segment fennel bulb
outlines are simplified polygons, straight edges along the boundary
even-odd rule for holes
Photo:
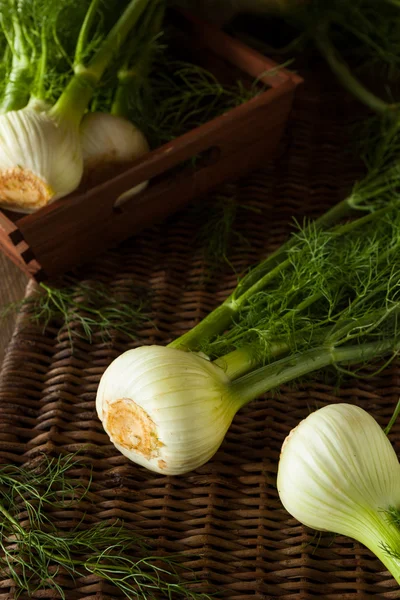
[[[68,2],[34,1],[24,4],[11,2],[3,7],[0,22],[0,40],[6,48],[4,55],[9,79],[0,95],[0,205],[21,212],[32,212],[72,192],[79,185],[83,172],[83,157],[79,127],[95,91],[105,72],[115,58],[129,34],[153,0],[126,0],[118,5],[105,7],[99,0],[86,0],[77,6]],[[103,19],[105,9],[109,12],[109,19]],[[32,27],[36,28],[31,36]]]
[[[130,121],[122,117],[108,113],[93,112],[86,114],[82,121],[80,129],[83,156],[84,170],[88,172],[96,171],[107,165],[128,163],[148,153],[150,149],[149,145],[143,133]],[[149,181],[144,181],[121,195],[115,204],[117,206],[147,187]]]
[[[184,474],[201,466],[213,456],[220,446],[237,411],[263,393],[297,377],[337,362],[359,361],[361,356],[373,356],[382,351],[382,343],[333,350],[318,347],[302,354],[287,357],[242,376],[253,359],[239,350],[213,362],[196,353],[187,352],[168,346],[146,346],[127,351],[113,361],[101,378],[96,397],[96,410],[105,430],[114,446],[132,461],[158,473],[173,475]]]
[[[131,122],[124,118],[107,113],[102,113],[94,112],[86,114],[81,123],[80,131],[84,165],[85,169],[95,169],[100,167],[104,164],[130,162],[150,151],[149,145],[143,133]]]
[[[96,401],[97,412],[106,432],[117,449],[131,460],[158,473],[175,475],[187,472],[207,462],[219,448],[239,406],[229,386],[230,382],[224,371],[197,354],[159,346],[144,346],[126,352],[118,357],[106,370],[99,385]]]
[[[354,538],[375,553],[400,584],[400,531],[398,515],[400,515],[400,465],[395,452],[386,435],[372,416],[359,407],[347,404],[325,406],[311,414],[290,432],[283,444],[279,464],[277,483],[278,492],[283,505],[290,514],[307,526],[322,531],[329,531]],[[397,524],[392,516],[397,514]]]
[[[42,103],[35,102],[20,110],[8,112],[0,116],[0,206],[21,212],[30,213],[71,192],[79,185],[83,171],[83,160],[78,126],[75,122],[61,117],[56,112]]]

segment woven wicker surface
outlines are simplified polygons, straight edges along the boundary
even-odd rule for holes
[[[0,381],[0,460],[23,464],[42,451],[54,454],[82,450],[82,460],[93,467],[95,501],[84,518],[80,511],[59,516],[63,525],[119,517],[155,541],[158,550],[185,555],[184,563],[202,583],[198,589],[206,592],[218,589],[221,598],[249,600],[325,598],[329,600],[370,598],[400,598],[400,590],[391,576],[369,551],[347,538],[315,533],[298,524],[281,507],[274,484],[280,447],[285,436],[314,407],[340,400],[359,404],[371,412],[381,423],[387,423],[400,393],[400,368],[394,363],[372,379],[346,380],[339,393],[325,381],[290,388],[284,386],[278,394],[269,394],[238,413],[218,454],[202,468],[184,477],[162,477],[135,466],[115,451],[97,418],[94,407],[97,384],[106,367],[121,351],[145,343],[165,343],[193,325],[229,293],[237,277],[227,265],[209,276],[203,253],[194,241],[200,224],[197,210],[189,209],[109,252],[79,273],[84,281],[100,280],[112,287],[116,294],[126,293],[132,281],[151,289],[152,325],[140,331],[134,343],[118,333],[107,343],[95,336],[91,344],[76,338],[72,349],[67,334],[59,336],[56,323],[44,333],[22,314],[7,352]],[[258,213],[241,207],[237,218],[240,234],[228,257],[238,273],[283,242],[292,228],[292,217],[315,216],[344,196],[358,172],[346,152],[352,115],[340,89],[333,84],[310,77],[299,94],[279,159],[237,184],[238,204],[258,209]],[[118,598],[118,594],[92,576],[64,584],[67,599]],[[0,581],[0,600],[15,597],[10,581]],[[392,440],[400,451],[400,427],[394,426]],[[85,452],[87,441],[97,446],[97,451]]]

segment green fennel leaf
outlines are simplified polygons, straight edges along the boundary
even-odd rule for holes
[[[156,599],[169,598],[173,599],[188,598],[195,600],[208,600],[210,596],[195,592],[184,578],[180,557],[159,555],[142,536],[122,523],[106,521],[86,523],[84,508],[92,500],[90,471],[79,463],[76,454],[57,458],[43,456],[27,469],[10,465],[0,467],[0,563],[0,569],[4,575],[13,579],[20,595],[24,591],[32,594],[40,590],[54,590],[64,599],[65,593],[64,580],[93,574],[115,586],[129,598]],[[72,516],[77,512],[82,515],[75,526],[71,526],[68,517],[68,508],[71,512],[72,522],[77,519]],[[59,521],[58,512],[62,508],[64,525]],[[80,478],[83,468],[87,479]]]

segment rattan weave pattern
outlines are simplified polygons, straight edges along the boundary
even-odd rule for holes
[[[82,461],[93,467],[94,502],[74,511],[59,515],[60,527],[118,517],[151,538],[160,551],[185,554],[184,563],[200,583],[200,591],[218,591],[219,597],[234,600],[307,600],[317,597],[329,600],[358,600],[362,598],[400,599],[398,585],[368,550],[348,539],[327,534],[318,535],[298,524],[281,507],[274,484],[280,447],[285,436],[313,407],[340,400],[360,404],[386,424],[400,393],[400,369],[396,362],[372,378],[345,381],[339,394],[326,380],[284,388],[251,404],[237,415],[219,452],[206,466],[184,477],[162,477],[131,464],[114,450],[97,419],[94,403],[97,385],[106,366],[123,350],[145,343],[163,343],[190,327],[225,297],[237,279],[228,266],[207,277],[203,255],[194,242],[198,228],[198,213],[190,208],[104,255],[78,273],[87,282],[97,279],[111,285],[116,293],[127,293],[132,281],[149,288],[152,300],[152,324],[139,332],[135,343],[118,334],[106,343],[95,336],[92,344],[76,338],[72,348],[67,334],[58,335],[57,324],[52,324],[45,333],[21,314],[4,362],[0,382],[0,461],[25,464],[41,452],[55,453],[82,450]],[[240,237],[229,257],[238,273],[283,242],[292,228],[292,217],[315,216],[342,197],[360,171],[347,155],[349,131],[354,106],[333,83],[309,77],[297,100],[279,159],[237,184],[238,203],[260,211],[240,210]],[[63,583],[67,600],[118,598],[115,590],[91,577]],[[14,598],[14,588],[9,580],[0,581],[0,600]],[[392,440],[400,452],[400,426],[394,426]],[[85,451],[88,441],[97,449]],[[53,598],[52,593],[34,596]]]

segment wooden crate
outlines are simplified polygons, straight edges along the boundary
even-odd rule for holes
[[[302,81],[300,77],[279,67],[273,62],[212,26],[180,12],[175,18],[183,44],[189,44],[191,53],[202,59],[202,63],[220,79],[231,69],[247,78],[258,78],[268,88],[258,96],[147,154],[120,172],[113,171],[108,180],[91,186],[82,186],[72,194],[28,216],[0,210],[0,248],[27,274],[38,281],[55,276],[89,260],[97,254],[183,207],[190,199],[203,194],[227,180],[233,180],[259,166],[274,154],[288,120],[296,88]],[[150,182],[147,188],[119,206],[114,205],[123,193],[146,180]]]

